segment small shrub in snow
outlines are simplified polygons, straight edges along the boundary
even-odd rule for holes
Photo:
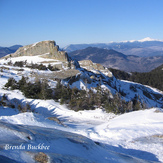
[[[44,81],[39,80],[34,83],[27,82],[27,79],[25,77],[21,77],[23,78],[17,82],[16,82],[14,78],[10,78],[6,84],[5,83],[5,87],[9,88],[10,87],[12,89],[20,89],[27,98],[40,99],[44,99],[44,100],[48,99],[52,99],[52,90],[49,86],[46,81],[42,80]]]
[[[27,103],[28,104],[24,105],[19,104],[17,108],[19,111],[20,112],[24,113],[25,112],[31,112],[32,110],[31,111],[31,106]]]
[[[20,88],[19,87],[17,81],[13,78],[9,78],[7,84],[6,82],[5,87],[9,88],[9,86],[12,90]]]
[[[60,70],[56,67],[50,65],[52,64],[49,64],[47,68],[51,71],[57,71]]]
[[[8,102],[7,96],[5,93],[0,100],[0,106],[7,106],[7,100]]]
[[[1,97],[0,102],[0,106],[3,106],[11,108],[15,108],[15,106],[12,102],[12,101],[8,99],[6,94],[5,94]]]
[[[22,67],[27,63],[23,61],[16,61],[13,66]]]
[[[13,65],[12,61],[10,60],[7,64],[11,66]],[[6,57],[6,59],[7,59],[7,58]]]
[[[47,70],[47,67],[45,65],[41,64],[35,64],[31,63],[31,65],[27,65],[27,67],[34,69],[43,70]]]

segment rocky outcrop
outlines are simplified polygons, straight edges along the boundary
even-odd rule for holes
[[[61,70],[68,69],[72,69],[79,68],[80,66],[78,62],[79,61],[74,60],[68,55],[66,51],[63,51],[59,50],[59,46],[57,45],[56,45],[55,41],[43,41],[39,42],[32,44],[21,47],[14,53],[9,54],[2,58],[6,59],[15,57],[28,56],[38,56],[47,59],[51,59],[54,61],[47,62],[49,61],[41,62],[43,64],[51,63],[53,67]],[[59,63],[56,63],[57,62]]]
[[[106,74],[107,76],[112,77],[112,73],[106,68],[100,64],[96,63],[94,63],[90,60],[81,60],[83,61],[79,61],[80,66],[88,70],[89,71],[95,70],[96,71],[101,71],[101,72]]]
[[[100,64],[94,63],[90,60],[81,60],[83,61],[79,61],[79,63],[81,67],[85,67],[87,69],[91,69],[89,70],[93,69],[100,70],[104,70],[104,67]]]
[[[44,79],[59,80],[66,80],[66,79],[74,77],[78,74],[80,74],[80,71],[76,69],[66,69],[68,70],[54,71],[51,73],[43,73],[39,74],[34,72],[32,72],[30,77],[34,78],[32,77]]]
[[[42,55],[42,57],[50,58],[62,61],[69,61],[69,58],[66,52],[64,51],[59,51],[59,46],[56,45],[55,41],[41,41],[43,42],[38,42],[33,44],[21,47],[14,53],[13,52],[12,57],[25,56],[31,56]]]

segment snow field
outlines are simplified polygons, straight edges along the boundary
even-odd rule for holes
[[[122,155],[118,155],[113,152],[121,153],[149,161],[159,161],[163,162],[163,113],[162,109],[154,108],[117,115],[103,111],[101,109],[81,111],[77,112],[68,109],[66,105],[62,105],[52,100],[37,100],[25,98],[19,90],[5,90],[3,88],[9,77],[13,77],[17,80],[21,79],[22,74],[19,75],[16,70],[13,70],[12,67],[4,65],[10,70],[5,69],[1,72],[0,93],[1,98],[5,93],[9,100],[13,102],[15,98],[17,103],[19,101],[22,103],[29,103],[33,112],[19,113],[16,109],[0,106],[0,149],[6,143],[12,143],[16,140],[19,144],[28,142],[27,135],[31,134],[33,139],[34,137],[33,143],[42,142],[48,139],[53,146],[54,146],[50,152],[60,152],[60,154],[73,155],[88,160],[90,159],[97,162],[101,161],[106,162],[110,161],[115,162],[126,162],[122,159]],[[84,136],[90,139],[84,141],[91,143],[89,145],[94,141],[99,143],[99,146],[94,146],[88,150],[78,144],[75,144],[70,141],[60,139],[54,140],[51,132],[55,132],[56,136],[60,132],[70,132],[72,135],[77,134]],[[3,150],[0,154],[4,156],[17,157],[21,155],[21,160],[30,160],[30,157],[23,152],[13,151],[8,152]],[[13,61],[20,61],[28,59],[28,62],[38,63],[46,60],[37,56],[30,59],[25,57],[14,59],[13,57]],[[130,86],[123,81],[119,81],[118,85],[125,91]],[[79,88],[83,87],[87,89],[81,80],[73,85]],[[55,117],[63,123],[61,125],[55,121],[49,120],[48,117]],[[25,71],[23,73],[27,76],[31,73],[30,69],[24,67]],[[32,135],[32,131],[44,135],[42,136]],[[1,60],[1,64],[3,64],[9,61]],[[52,86],[55,87],[56,82],[52,82]],[[57,134],[53,129],[58,129]],[[35,71],[41,74],[41,71]],[[130,93],[129,96],[135,96]],[[105,85],[101,86],[106,89]],[[88,151],[89,155],[85,156]],[[47,131],[47,135],[43,132]],[[65,146],[65,150],[61,149]],[[21,127],[24,126],[24,131]],[[150,100],[149,104],[153,102]],[[111,153],[107,154],[109,150]],[[68,148],[72,146],[72,149]],[[95,160],[93,158],[95,155]],[[1,68],[3,65],[0,65]],[[141,93],[141,91],[137,93]]]

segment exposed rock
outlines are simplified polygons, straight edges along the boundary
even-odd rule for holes
[[[79,73],[80,73],[80,71],[75,69],[69,69],[67,70],[55,71],[52,73],[42,73],[38,75],[37,73],[32,72],[31,76],[29,77],[33,77],[45,79],[57,80],[61,80],[74,77],[75,76]]]
[[[48,161],[48,157],[45,153],[41,152],[40,152],[36,154],[34,158],[37,162],[43,163],[47,163]]]
[[[61,120],[56,117],[48,117],[48,119],[56,122],[60,125],[67,127],[66,126],[65,124],[64,126],[64,124]]]
[[[64,70],[59,72],[55,72],[53,73],[53,77],[57,79],[64,79],[69,78],[75,76],[79,73],[80,73],[80,71],[75,69],[71,69],[67,70]]]
[[[90,60],[83,60],[79,61],[80,66],[88,70],[88,71],[97,70],[95,71],[101,71],[101,72],[106,74],[107,76],[112,77],[112,73],[106,68],[102,65],[97,63],[94,63]],[[97,73],[99,72],[95,72]]]
[[[25,56],[31,56],[42,55],[42,57],[50,58],[62,61],[69,61],[69,58],[66,52],[64,51],[59,51],[59,46],[56,45],[55,41],[43,41],[41,42],[40,42],[29,45],[21,47],[14,53],[13,52],[12,57]]]
[[[93,69],[100,70],[104,70],[104,68],[101,64],[95,63],[94,63],[90,60],[81,60],[83,61],[79,61],[80,66],[85,68],[89,70],[90,68],[90,70]]]
[[[60,70],[62,70],[62,64],[57,64],[52,67],[59,69]]]
[[[163,139],[163,135],[159,134],[157,135],[153,135],[152,137]]]
[[[54,67],[55,67],[62,70],[63,69],[68,69],[66,68],[72,69],[79,68],[80,66],[78,62],[74,60],[71,59],[71,57],[69,57],[66,51],[60,51],[58,45],[56,45],[55,41],[42,41],[33,44],[24,46],[19,48],[16,52],[8,55],[3,58],[7,58],[13,57],[28,56],[38,56],[45,58],[54,59],[54,62],[61,61],[60,63],[54,65]]]

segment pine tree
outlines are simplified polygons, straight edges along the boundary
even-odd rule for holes
[[[10,86],[12,90],[17,89],[18,89],[18,85],[17,81],[13,78],[9,78],[7,84],[6,82],[5,87],[9,88]]]
[[[127,104],[127,106],[125,112],[129,112],[133,110],[133,102],[131,101],[130,100]]]
[[[46,79],[45,81],[44,79],[41,83],[40,81],[41,86],[40,84],[41,89],[39,95],[40,98],[46,100],[47,99],[51,99],[52,97],[52,91],[47,83]]]
[[[101,107],[101,103],[102,95],[101,93],[102,91],[100,86],[96,88],[97,90],[96,94],[96,98],[95,105],[98,105],[96,106],[100,108]]]
[[[133,102],[133,111],[134,111],[142,109],[140,100],[139,96],[135,95],[134,99],[132,100]]]
[[[60,79],[57,83],[56,88],[54,90],[54,99],[58,101],[60,98],[61,100],[61,93],[62,85]]]
[[[23,75],[21,80],[19,80],[18,85],[20,90],[23,90],[24,86],[25,84],[26,86],[27,81],[27,77],[26,79]]]

